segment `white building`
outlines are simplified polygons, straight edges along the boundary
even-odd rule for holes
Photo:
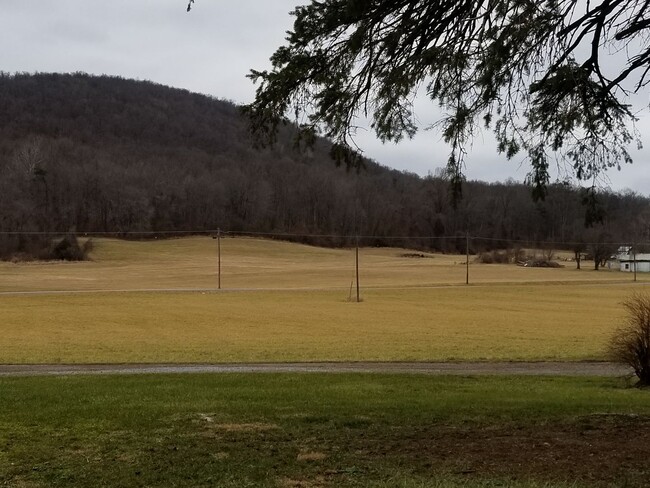
[[[646,272],[650,273],[650,254],[644,253],[635,254],[631,247],[627,246],[628,247],[620,247],[616,255],[616,258],[620,264],[620,270],[626,272],[634,272],[636,267],[636,272]]]

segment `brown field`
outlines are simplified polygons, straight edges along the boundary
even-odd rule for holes
[[[217,287],[217,242],[207,236],[146,242],[96,239],[91,261],[79,263],[0,263],[0,291],[75,290],[211,289]],[[329,249],[277,241],[245,238],[223,238],[222,243],[222,289],[289,289],[304,288],[327,289],[349,289],[355,277],[354,249]],[[451,285],[466,284],[466,258],[462,255],[425,254],[425,258],[403,257],[415,251],[396,248],[361,248],[360,253],[360,283],[364,288]],[[514,265],[487,265],[474,263],[470,255],[470,284],[502,283],[595,282],[631,282],[633,275],[605,269],[595,272],[592,263],[583,263],[583,270],[576,270],[573,262],[561,261],[566,267],[558,269],[527,268]],[[640,276],[639,281],[648,281],[649,277]],[[556,253],[565,259],[567,253]]]
[[[471,286],[464,286],[465,268],[460,256],[401,257],[406,251],[399,249],[362,249],[362,303],[348,302],[354,269],[353,252],[250,239],[225,239],[223,245],[223,290],[214,292],[216,255],[214,241],[205,237],[145,243],[102,240],[97,243],[93,261],[84,263],[0,264],[1,287],[4,291],[73,290],[132,290],[123,292],[5,294],[0,297],[2,331],[1,363],[209,362],[250,361],[431,360],[577,360],[602,359],[608,337],[621,319],[620,301],[647,282],[631,283],[631,276],[611,271],[576,270],[571,267],[556,269],[531,269],[508,265],[470,265]]]

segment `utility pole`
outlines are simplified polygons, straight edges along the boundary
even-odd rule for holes
[[[470,284],[469,283],[469,234],[470,233],[466,232],[466,285]]]
[[[633,264],[634,270],[633,268],[634,274],[634,282],[638,281],[637,280],[637,269],[636,250],[636,243],[634,243],[633,246],[632,250],[633,252]]]
[[[356,239],[355,259],[356,273],[356,300],[358,304],[360,301],[360,296],[359,273],[359,238],[357,234]]]
[[[221,287],[221,231],[219,227],[217,230],[217,236],[213,236],[212,238],[217,240],[218,264],[218,288],[220,291]]]

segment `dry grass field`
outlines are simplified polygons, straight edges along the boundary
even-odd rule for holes
[[[0,291],[73,290],[203,289],[217,287],[217,254],[216,241],[207,236],[146,242],[96,239],[91,261],[79,263],[0,263]],[[222,288],[227,289],[286,289],[307,288],[348,290],[355,274],[354,249],[329,249],[277,241],[245,238],[223,238],[222,243]],[[363,287],[395,287],[464,284],[466,276],[465,256],[430,254],[423,258],[403,257],[414,251],[395,248],[362,248],[360,252],[360,282]],[[470,256],[470,280],[471,284],[504,283],[576,282],[630,282],[632,275],[609,270],[593,271],[592,263],[584,263],[583,270],[576,270],[574,263],[567,262],[563,269],[526,268],[513,265],[485,265],[473,263]]]
[[[476,377],[358,374],[201,374],[0,378],[0,473],[0,485],[40,487],[94,486],[355,487],[511,487],[515,488],[618,486],[647,486],[649,441],[647,392],[625,387],[625,380],[600,378]],[[465,286],[464,256],[403,257],[405,249],[361,249],[362,303],[348,300],[355,258],[351,250],[334,250],[252,239],[223,240],[223,290],[216,292],[216,243],[205,237],[147,243],[99,240],[91,262],[0,264],[0,363],[159,363],[356,360],[585,360],[602,358],[606,340],[622,317],[621,300],[648,282],[631,283],[631,276],[611,271],[524,268],[504,265],[471,265],[471,286]]]
[[[460,256],[401,257],[406,251],[399,249],[361,249],[363,303],[348,303],[349,289],[354,270],[353,252],[254,239],[223,239],[223,291],[143,291],[0,295],[0,363],[196,362],[350,360],[585,360],[602,358],[606,340],[622,316],[620,301],[645,281],[633,284],[629,275],[608,271],[576,270],[570,267],[558,269],[531,269],[505,265],[471,265],[471,286],[464,286],[465,269]],[[0,288],[4,291],[70,290],[209,289],[215,286],[216,245],[210,238],[191,238],[148,243],[99,240],[92,261],[83,263],[0,264]]]
[[[0,363],[201,362],[347,360],[532,360],[555,359],[580,360],[601,358],[606,340],[621,314],[619,304],[632,286],[527,285],[523,286],[486,286],[399,290],[368,290],[362,303],[348,303],[342,293],[329,291],[272,291],[217,293],[132,293],[7,296],[0,298],[0,315],[2,319],[2,343]]]

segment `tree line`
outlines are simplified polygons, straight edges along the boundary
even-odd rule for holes
[[[234,103],[149,82],[82,74],[0,74],[0,258],[33,254],[49,245],[50,236],[34,236],[33,232],[157,232],[203,231],[219,227],[235,232],[297,233],[292,239],[319,245],[344,246],[353,244],[346,236],[367,235],[366,245],[393,245],[395,236],[411,236],[411,246],[445,252],[465,252],[464,234],[486,237],[471,252],[508,247],[512,241],[565,243],[576,248],[582,243],[648,241],[650,229],[650,199],[630,191],[600,191],[596,215],[587,215],[592,227],[585,227],[585,195],[579,188],[561,183],[550,184],[546,200],[534,202],[528,186],[510,180],[502,183],[464,182],[463,198],[453,206],[444,170],[426,177],[390,169],[365,158],[359,172],[336,166],[330,157],[331,144],[320,138],[308,151],[294,148],[294,127],[282,126],[275,146],[257,148],[247,129],[247,122]]]

